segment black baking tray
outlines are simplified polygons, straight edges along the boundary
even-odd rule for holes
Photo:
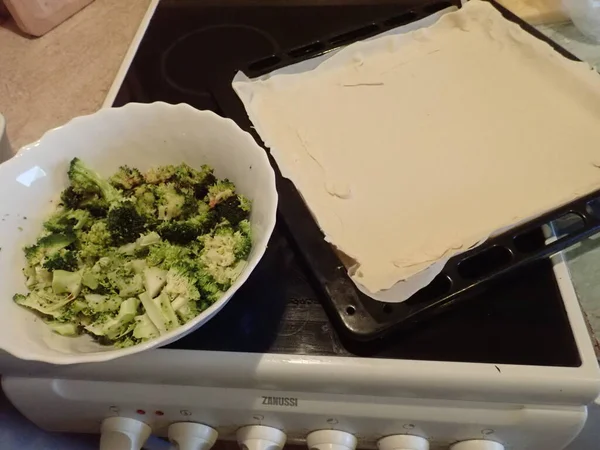
[[[532,262],[549,256],[568,247],[600,230],[600,220],[594,207],[600,194],[599,190],[488,240],[484,244],[450,259],[442,272],[431,283],[404,302],[395,304],[379,302],[360,292],[349,277],[346,269],[331,245],[326,242],[322,233],[301,196],[291,181],[282,176],[274,160],[269,156],[275,169],[279,196],[279,220],[285,224],[289,235],[325,300],[324,304],[331,318],[348,337],[361,341],[380,339],[392,333],[429,319],[452,306],[481,293],[491,283]],[[460,7],[460,0],[423,2],[409,7],[395,15],[366,23],[360,27],[344,30],[265,57],[238,68],[252,79],[272,71],[319,55],[334,49],[381,33],[393,28],[419,20],[436,12],[452,6]],[[578,60],[574,56],[494,1],[490,1],[506,18],[518,24],[529,33],[548,43],[567,58]],[[226,102],[225,112],[262,143],[251,125],[239,100]],[[571,225],[566,233],[549,243],[542,229],[546,224],[569,217]],[[231,97],[231,91],[220,93],[225,97]]]

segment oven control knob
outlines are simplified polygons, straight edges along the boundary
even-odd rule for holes
[[[357,440],[352,434],[343,431],[335,430],[318,430],[320,431],[315,431],[309,434],[306,439],[309,450],[356,450]]]
[[[470,440],[459,442],[451,446],[450,450],[504,450],[504,446],[498,442],[486,440]]]
[[[172,450],[209,450],[216,442],[218,435],[217,431],[210,427],[202,424],[190,422],[172,423],[168,429],[168,436],[169,440],[173,445]]]
[[[284,432],[278,429],[272,427],[256,425],[251,425],[239,428],[236,434],[238,443],[243,450],[281,450],[286,442],[286,436]]]
[[[123,417],[111,417],[104,420],[101,427],[100,450],[140,450],[145,442],[151,434],[151,427],[140,421],[134,419]]]
[[[378,450],[429,450],[429,444],[428,440],[420,436],[408,435],[391,435],[393,436],[388,436],[381,439],[377,442],[377,446]]]

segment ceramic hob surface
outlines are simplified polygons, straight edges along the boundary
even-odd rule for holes
[[[267,253],[251,278],[222,311],[206,325],[194,333],[172,344],[171,348],[245,352],[335,356],[357,355],[367,357],[576,367],[581,363],[550,261],[542,261],[491,286],[480,295],[425,323],[416,325],[383,341],[358,343],[344,337],[330,320],[321,302],[321,297],[291,243],[285,227],[279,222]],[[160,1],[114,103],[165,101],[171,103],[185,102],[199,109],[208,109],[224,116],[230,116],[245,128],[248,124],[242,108],[231,88],[231,80],[235,72],[285,49],[298,48],[322,37],[384,18],[402,17],[411,1],[403,1],[364,5],[342,0],[335,5],[263,5],[259,4],[210,6],[200,1]]]

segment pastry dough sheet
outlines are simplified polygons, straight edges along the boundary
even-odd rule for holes
[[[435,278],[449,258],[486,240],[490,235],[532,218],[600,187],[600,77],[588,64],[570,61],[505,18],[487,2],[472,0],[458,11],[445,14],[432,26],[402,34],[390,35],[350,45],[310,70],[272,75],[252,81],[239,76],[233,84],[261,138],[270,149],[284,176],[293,181],[330,243],[357,262],[348,272],[362,290],[383,301],[402,302]]]

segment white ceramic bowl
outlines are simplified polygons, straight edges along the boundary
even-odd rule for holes
[[[15,157],[0,165],[0,347],[19,358],[59,364],[105,361],[167,344],[193,331],[214,316],[246,280],[263,255],[276,220],[277,195],[274,174],[264,150],[256,144],[253,138],[228,119],[224,119],[209,111],[199,111],[187,105],[170,105],[163,103],[129,104],[121,108],[104,109],[92,115],[76,118],[63,126],[48,132],[38,141],[22,149]],[[42,227],[43,220],[55,208],[58,195],[68,184],[66,172],[70,161],[75,155],[102,175],[108,176],[121,165],[129,165],[144,170],[166,164],[186,163],[195,168],[205,163],[214,168],[216,177],[231,179],[240,192],[252,200],[251,222],[253,233],[253,246],[247,267],[222,298],[190,322],[156,339],[125,349],[116,349],[97,344],[89,336],[63,337],[51,332],[36,315],[15,304],[12,299],[15,292],[27,293],[21,271],[25,263],[22,247],[34,242]]]

